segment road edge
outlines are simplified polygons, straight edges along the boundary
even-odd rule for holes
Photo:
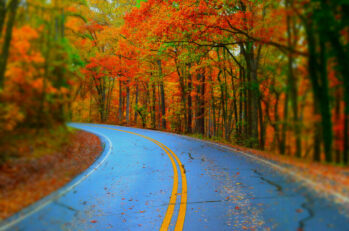
[[[143,128],[122,126],[118,125],[108,124],[101,124],[99,125],[115,126],[123,128],[127,128],[151,131],[161,133],[177,136],[187,139],[194,140],[200,142],[212,144],[225,149],[239,154],[247,157],[251,159],[272,167],[280,172],[287,174],[289,176],[301,181],[305,187],[310,188],[308,189],[314,190],[315,187],[323,193],[323,194],[334,198],[334,202],[349,205],[349,198],[346,194],[339,193],[333,190],[329,190],[322,185],[312,180],[307,178],[296,172],[279,162],[275,161],[256,155],[245,152],[231,146],[216,142],[208,140],[201,139],[185,135],[166,131],[156,130]],[[79,124],[84,124],[83,122]]]
[[[89,132],[98,136],[104,148],[100,155],[94,163],[88,168],[84,171],[78,175],[71,181],[64,186],[45,197],[23,209],[17,213],[6,219],[0,222],[0,231],[4,231],[10,228],[14,225],[18,223],[49,204],[63,196],[67,193],[72,190],[78,185],[85,180],[103,164],[107,158],[111,154],[112,148],[112,143],[110,139],[106,136],[101,133],[88,129],[76,128],[84,131]],[[67,125],[75,128],[75,126]]]

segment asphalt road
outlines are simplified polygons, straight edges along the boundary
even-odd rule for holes
[[[95,164],[63,188],[0,224],[0,230],[28,230],[32,231],[79,230],[147,230],[182,230],[193,231],[211,230],[215,231],[232,230],[268,230],[293,231],[312,230],[316,231],[329,230],[349,231],[349,219],[340,205],[316,194],[290,176],[275,169],[275,163],[249,156],[214,144],[185,137],[162,132],[115,126],[71,123],[71,126],[95,133],[100,136],[105,146],[104,151]]]

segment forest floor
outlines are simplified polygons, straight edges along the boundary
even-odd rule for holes
[[[16,157],[8,158],[0,164],[0,220],[4,219],[10,216],[63,186],[70,181],[77,175],[89,167],[96,159],[101,154],[102,146],[99,138],[93,134],[83,131],[64,128],[59,128],[39,132],[27,131],[23,131],[14,138],[12,137],[6,145],[1,145],[0,153],[4,154],[6,152],[16,153]]]

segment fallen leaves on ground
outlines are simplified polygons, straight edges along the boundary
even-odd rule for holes
[[[309,160],[305,160],[297,158],[292,156],[280,155],[275,153],[248,148],[224,142],[219,142],[207,139],[208,140],[214,143],[227,146],[232,148],[239,152],[242,152],[261,157],[265,159],[275,161],[285,168],[285,170],[294,172],[299,176],[317,183],[317,187],[313,187],[311,188],[320,193],[321,193],[325,196],[330,195],[334,192],[339,193],[346,196],[349,196],[349,168],[347,165],[346,167],[334,165],[323,163],[319,163]]]
[[[9,160],[0,166],[0,220],[8,217],[19,211],[23,208],[44,197],[63,186],[71,180],[77,175],[89,167],[101,153],[102,147],[99,138],[92,134],[82,131],[77,131],[69,135],[68,143],[57,150],[52,150],[52,152],[35,158],[30,158],[30,155],[23,155],[18,158]]]

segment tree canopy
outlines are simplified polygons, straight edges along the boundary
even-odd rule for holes
[[[22,2],[15,0],[0,0],[0,53],[0,122],[5,131],[11,131],[21,126],[43,127],[68,120],[110,123],[139,126],[190,134],[194,133],[204,137],[221,140],[253,148],[262,149],[305,159],[349,164],[349,156],[349,90],[348,13],[349,3],[345,1],[313,0],[238,0],[234,1],[218,0],[190,0],[184,1],[162,0],[114,0],[108,1],[86,0],[66,0],[62,1],[28,0]]]

